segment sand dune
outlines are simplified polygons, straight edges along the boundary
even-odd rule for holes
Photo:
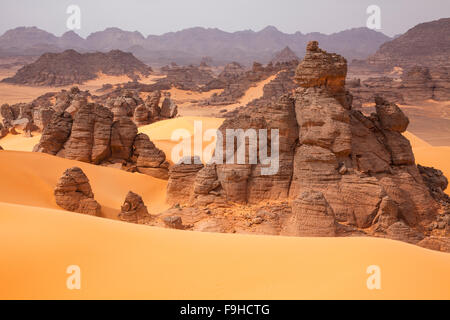
[[[53,192],[57,179],[61,176],[65,169],[75,166],[81,167],[90,180],[96,200],[102,205],[102,216],[115,219],[128,191],[133,191],[141,195],[151,213],[157,213],[169,207],[165,203],[165,195],[166,181],[153,178],[149,176],[137,173],[129,173],[121,170],[88,164],[39,153],[8,151],[0,151],[0,175],[2,179],[0,186],[0,202],[10,203],[43,208],[58,209],[54,199]]]
[[[359,298],[383,299],[398,298],[415,299],[422,298],[450,299],[450,255],[390,240],[370,238],[304,238],[200,233],[147,227],[50,209],[0,203],[0,298],[59,299],[125,298],[130,299],[269,299],[336,298],[340,299]],[[66,285],[67,277],[66,270],[69,265],[78,265],[81,271],[81,290],[67,290]],[[368,290],[366,284],[368,276],[365,271],[369,265],[378,265],[381,269],[381,290]]]

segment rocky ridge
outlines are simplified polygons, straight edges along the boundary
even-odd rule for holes
[[[107,53],[95,52],[97,53],[79,53],[74,50],[68,50],[61,53],[44,53],[38,60],[19,69],[13,77],[2,80],[2,82],[36,86],[62,86],[76,84],[81,84],[89,80],[97,78],[99,73],[116,76],[126,75],[133,79],[139,79],[140,75],[146,76],[150,74],[151,69],[132,55],[131,53],[126,53],[119,50],[114,50]]]

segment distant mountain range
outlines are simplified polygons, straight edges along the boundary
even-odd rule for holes
[[[406,68],[418,65],[436,69],[441,69],[445,67],[450,68],[450,18],[444,18],[438,20],[419,24],[409,30],[404,34],[382,45],[376,53],[366,60],[370,65],[387,67],[400,66]]]
[[[0,56],[22,55],[35,56],[48,52],[61,52],[68,49],[74,49],[80,52],[85,52],[119,50],[130,52],[143,61],[152,65],[162,65],[174,62],[181,64],[198,63],[205,57],[211,57],[214,64],[222,64],[234,61],[247,65],[255,61],[266,63],[272,59],[275,54],[287,46],[299,57],[303,56],[307,42],[311,40],[319,41],[321,48],[344,55],[349,61],[353,59],[364,59],[376,52],[380,45],[392,39],[380,32],[364,28],[355,28],[328,35],[320,33],[313,33],[303,34],[299,32],[292,34],[286,34],[272,26],[257,32],[249,30],[230,33],[216,29],[196,27],[160,35],[151,35],[144,37],[141,33],[125,31],[117,28],[108,28],[103,31],[92,33],[85,39],[81,37],[71,30],[59,37],[35,27],[19,27],[5,32],[0,38]]]

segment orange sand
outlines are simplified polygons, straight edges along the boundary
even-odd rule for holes
[[[345,299],[390,299],[394,298],[417,299],[450,299],[450,255],[391,240],[368,238],[304,238],[202,233],[172,230],[136,225],[50,209],[1,203],[0,228],[0,298],[14,299],[18,298],[37,299],[76,299],[111,298],[140,299],[302,299],[306,298]],[[381,290],[368,290],[366,286],[366,268],[370,265],[378,265],[381,269]],[[68,290],[66,286],[68,265],[78,265],[81,270],[81,290]]]
[[[133,191],[141,195],[151,213],[157,213],[169,207],[165,203],[165,189],[168,182],[138,173],[130,173],[120,170],[65,159],[45,154],[37,153],[10,151],[0,151],[0,175],[2,179],[0,186],[0,202],[10,203],[52,209],[58,209],[53,196],[53,191],[58,179],[66,169],[75,166],[81,167],[90,180],[96,200],[102,205],[103,217],[116,218],[118,213],[128,191]]]

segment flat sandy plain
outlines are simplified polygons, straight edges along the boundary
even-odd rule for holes
[[[450,254],[432,251],[397,241],[373,238],[306,238],[204,233],[165,229],[131,224],[104,218],[115,218],[129,189],[140,194],[152,214],[166,209],[165,196],[166,181],[147,176],[31,152],[32,147],[39,139],[39,135],[29,138],[17,135],[3,138],[0,143],[6,151],[0,151],[0,298],[7,299],[27,298],[36,299],[56,298],[61,299],[121,298],[130,299],[300,299],[304,298],[373,299],[405,298],[410,299],[450,299]],[[103,207],[102,217],[92,217],[60,210],[54,202],[53,189],[58,178],[65,169],[76,165],[81,167],[89,178],[96,198]],[[194,120],[202,120],[204,129],[218,127],[224,119],[189,116],[160,122],[140,128],[141,132],[148,133],[153,141],[168,154],[175,143],[169,139],[174,128],[184,128],[192,132]],[[413,146],[417,163],[438,167],[450,177],[450,146],[436,147],[407,132]],[[78,265],[81,271],[81,290],[69,290],[65,284],[69,275],[66,271],[69,265]],[[366,271],[369,265],[378,265],[381,271],[381,290],[368,290],[366,283],[369,276]],[[5,90],[0,85],[0,97]]]

